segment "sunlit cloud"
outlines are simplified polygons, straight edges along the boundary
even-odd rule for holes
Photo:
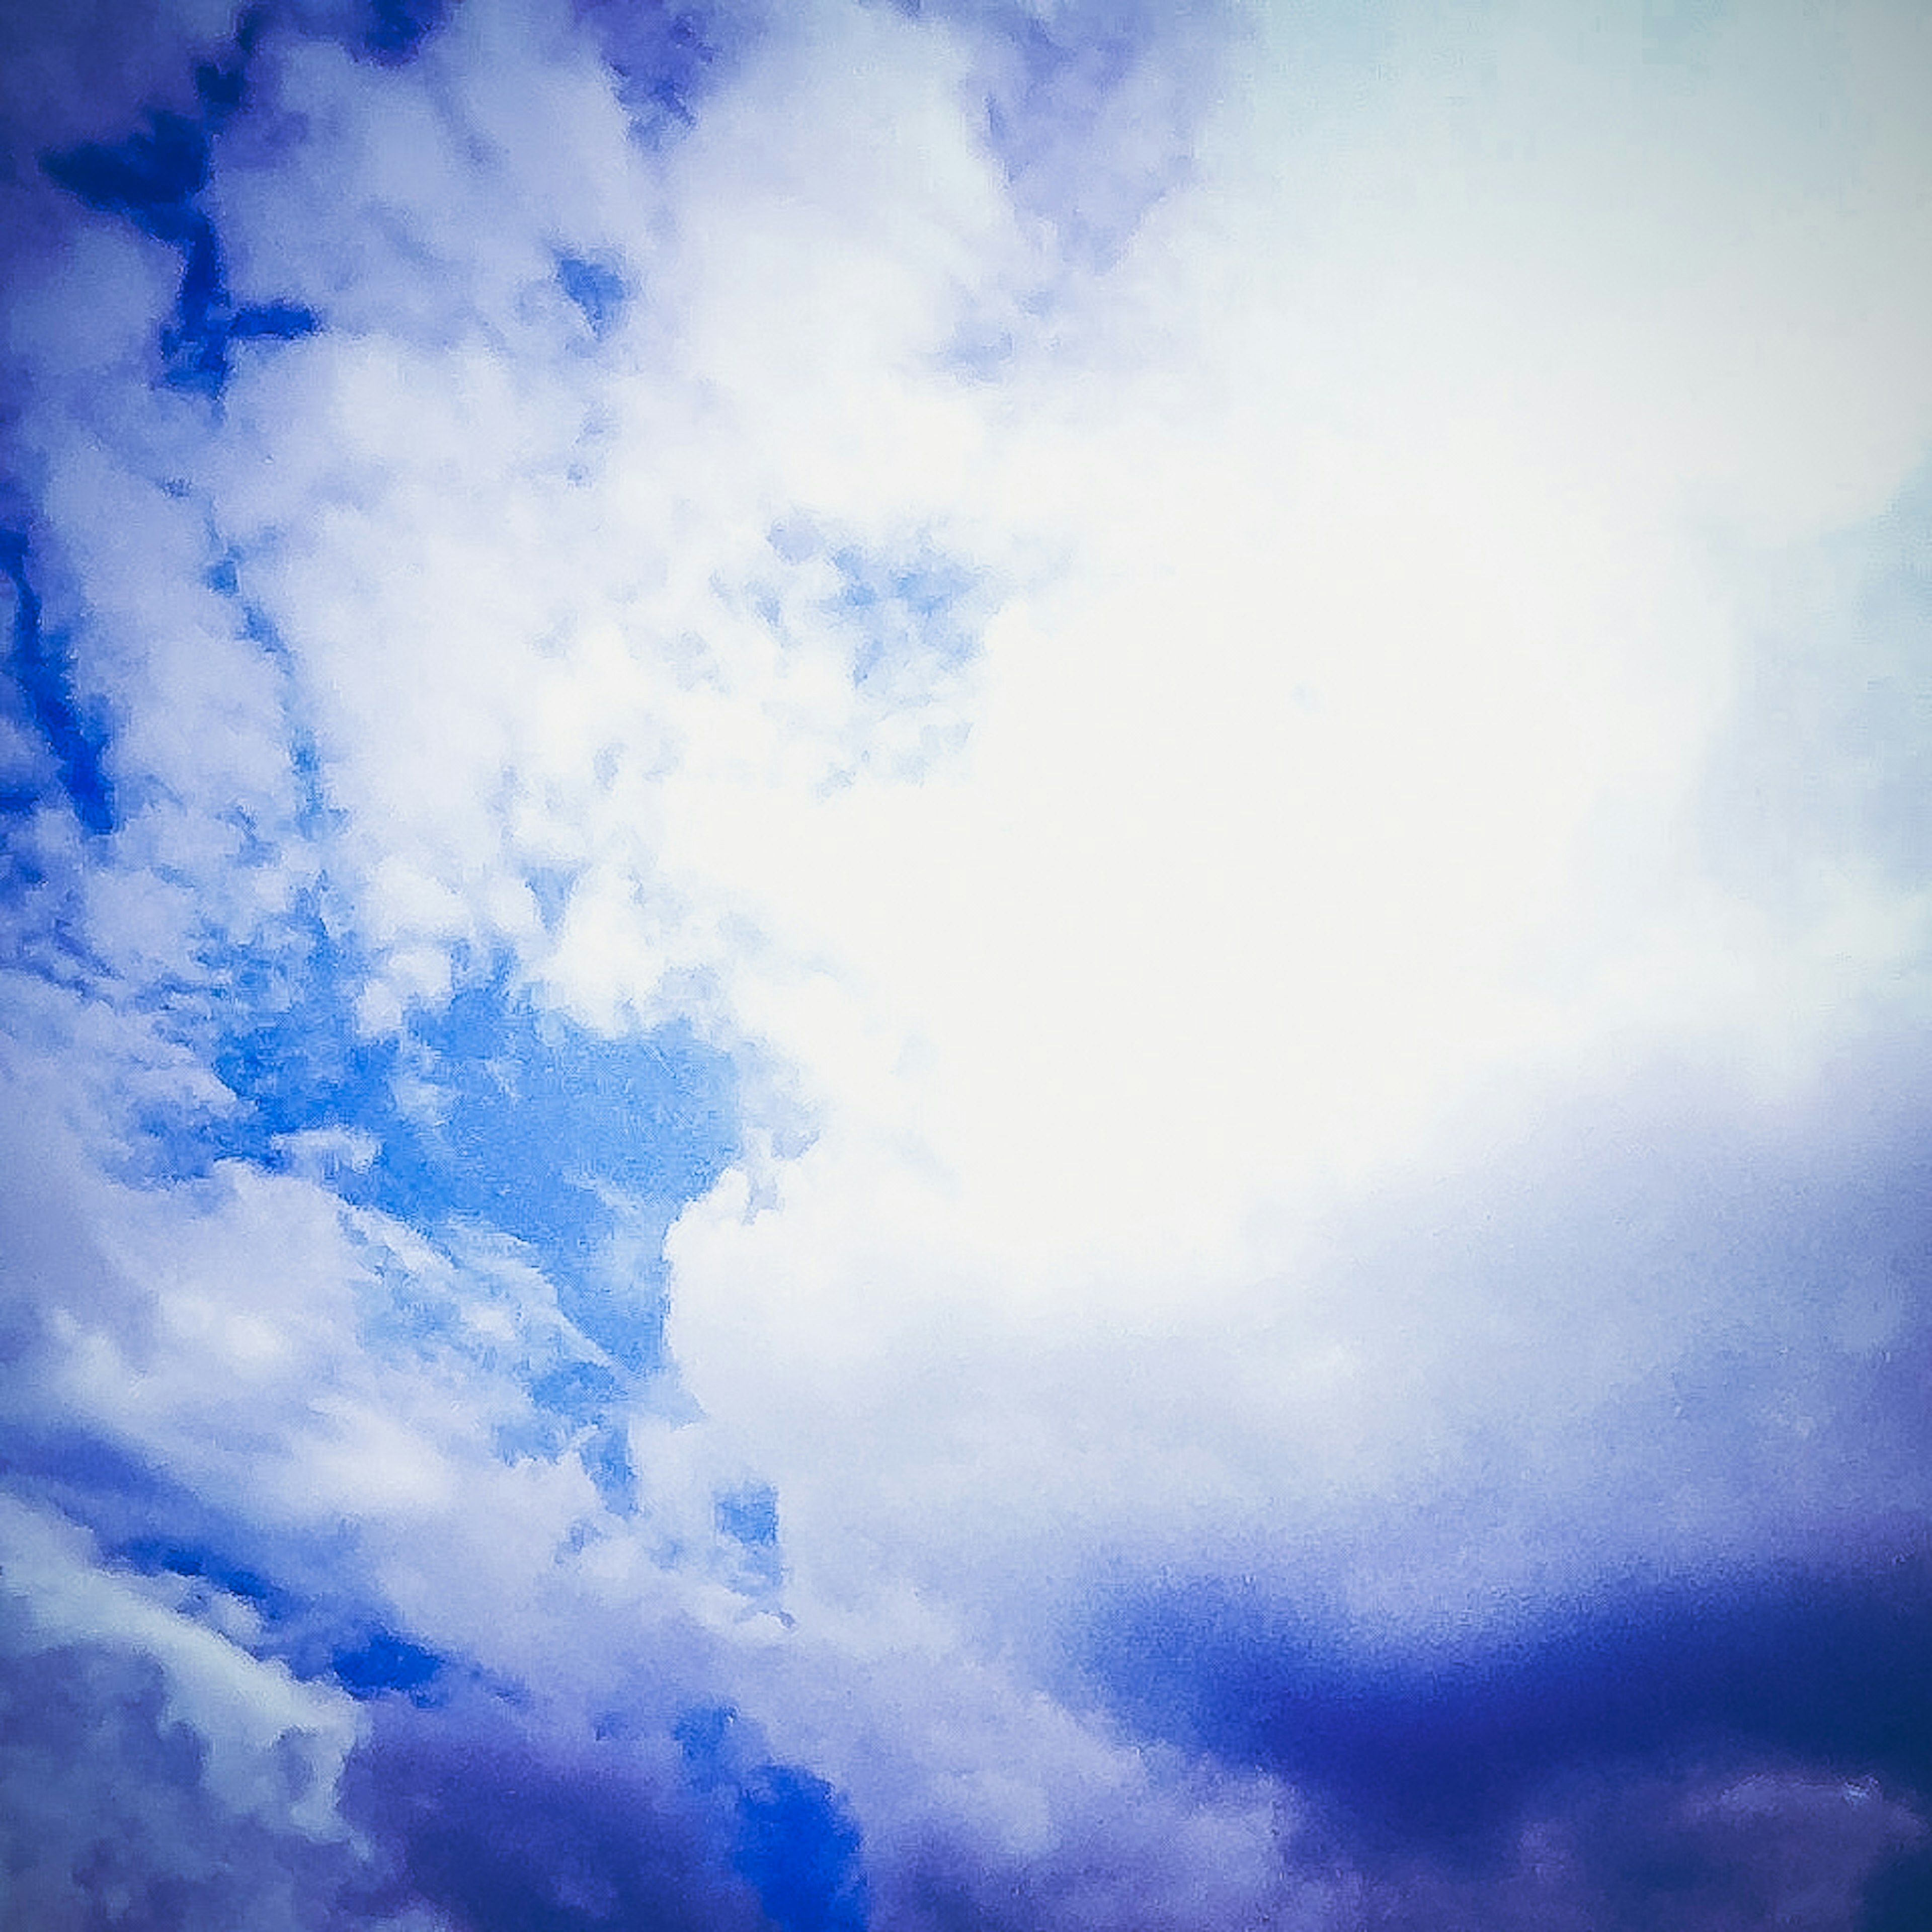
[[[1929,374],[1926,26],[1908,7],[1475,10],[813,0],[804,6],[294,1],[44,13],[7,28],[0,490],[4,1568],[5,1915],[29,1922],[490,1932],[652,1923],[815,1932],[956,1926],[1916,1925],[1928,1894],[1924,1238]]]

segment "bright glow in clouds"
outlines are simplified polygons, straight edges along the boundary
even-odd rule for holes
[[[347,0],[127,10],[107,0],[6,22],[0,540],[9,642],[0,709],[5,1189],[0,1190],[0,1918],[26,1925],[933,1932],[958,1926],[1916,1928],[1932,1906],[1926,1174],[1932,854],[1930,28],[1915,8],[1296,6]]]

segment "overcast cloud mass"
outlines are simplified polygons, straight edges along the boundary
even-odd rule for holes
[[[1912,1],[1328,5],[1280,0],[0,0],[0,1922],[36,1932],[1922,1932],[1932,1905],[1932,20]]]

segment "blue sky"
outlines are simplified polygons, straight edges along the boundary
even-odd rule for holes
[[[12,12],[0,58],[0,1918],[22,1925],[315,1932],[936,1932],[1622,1928],[1908,1932],[1932,1911],[1932,1442],[1928,1442],[1932,692],[1931,29],[1911,5],[1478,5],[568,0],[107,0]]]

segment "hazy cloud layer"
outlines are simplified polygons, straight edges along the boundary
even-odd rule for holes
[[[24,1924],[446,1932],[1127,1927],[1905,1928],[1932,1900],[1925,805],[1932,590],[1927,26],[1909,6],[1529,9],[561,0],[16,8],[0,30],[0,1918]]]

